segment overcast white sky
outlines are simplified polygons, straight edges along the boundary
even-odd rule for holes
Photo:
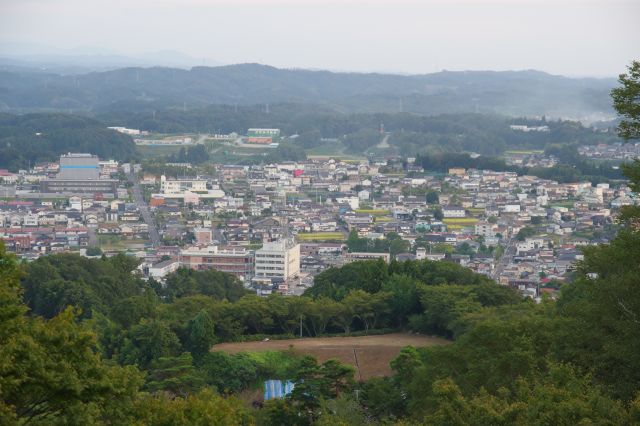
[[[479,70],[536,69],[563,75],[616,76],[633,59],[640,59],[640,0],[400,0],[392,1],[340,0],[283,0],[0,0],[0,42],[4,45],[24,46],[34,44],[67,49],[81,47],[104,48],[130,55],[159,50],[176,50],[192,56],[226,63],[259,62],[275,66],[356,71],[382,71],[425,73],[441,70]]]

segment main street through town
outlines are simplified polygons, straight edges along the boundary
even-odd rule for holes
[[[511,237],[505,246],[504,251],[495,268],[491,277],[497,281],[504,270],[508,265],[513,257],[516,253],[516,248],[515,244],[516,240],[512,237]]]
[[[161,239],[155,223],[155,221],[151,213],[145,200],[135,172],[132,169],[128,176],[128,180],[132,185],[132,192],[134,200],[138,208],[145,223],[147,224],[149,236],[153,247],[158,247],[161,243]]]

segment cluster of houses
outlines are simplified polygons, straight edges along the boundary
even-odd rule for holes
[[[613,144],[607,144],[587,145],[581,146],[577,149],[580,155],[591,159],[612,160],[633,160],[640,157],[640,143],[615,143]]]
[[[263,295],[275,291],[292,295],[313,284],[313,276],[326,269],[359,259],[397,260],[420,259],[455,262],[535,297],[554,290],[581,257],[580,246],[605,242],[618,209],[636,202],[635,196],[626,185],[592,184],[585,182],[564,184],[531,176],[520,176],[512,172],[452,168],[445,174],[429,173],[411,160],[403,163],[325,159],[250,166],[217,164],[214,173],[198,174],[198,167],[184,167],[192,176],[175,178],[139,170],[138,177],[154,224],[162,238],[161,245],[149,243],[150,224],[140,203],[120,181],[116,195],[107,199],[101,194],[75,194],[49,199],[15,193],[24,177],[3,179],[2,188],[15,188],[0,204],[0,236],[10,250],[28,258],[61,251],[81,251],[94,246],[126,248],[141,259],[140,272],[159,281],[178,268],[215,269],[233,274]],[[350,235],[375,241],[391,238],[401,241],[400,248],[381,252],[349,250],[347,239]],[[103,162],[111,178],[120,170],[129,173],[131,166]]]

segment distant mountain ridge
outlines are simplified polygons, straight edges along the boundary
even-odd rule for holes
[[[175,68],[154,67],[150,68],[129,67],[109,71],[70,75],[14,70],[0,71],[0,110],[12,111],[47,110],[100,111],[112,108],[136,110],[143,108],[198,107],[213,104],[247,105],[285,102],[319,104],[344,112],[409,112],[427,115],[470,112],[493,113],[515,116],[543,116],[589,120],[610,119],[614,115],[610,105],[609,92],[616,84],[616,79],[572,78],[551,75],[538,71],[488,71],[442,72],[420,75],[402,75],[371,73],[350,73],[293,69],[280,69],[260,64],[240,64],[214,67],[194,67],[188,70]]]

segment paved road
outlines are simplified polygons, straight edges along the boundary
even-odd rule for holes
[[[157,247],[161,245],[161,239],[153,217],[144,199],[143,194],[134,171],[132,171],[128,176],[128,180],[133,184],[132,191],[135,202],[141,214],[144,221],[148,225],[149,236],[153,247]]]
[[[195,144],[203,144],[204,142],[209,136],[208,134],[199,134],[199,136],[197,140],[196,139]]]
[[[388,133],[386,133],[381,141],[381,142],[376,145],[376,148],[383,149],[390,148],[388,141],[390,134]]]
[[[505,247],[504,253],[498,262],[494,271],[492,275],[492,278],[497,280],[503,271],[508,265],[513,257],[516,253],[515,238],[510,238]]]
[[[97,247],[99,246],[99,242],[96,233],[96,229],[93,227],[89,227],[88,230],[88,235],[89,239],[88,244],[89,247]]]

